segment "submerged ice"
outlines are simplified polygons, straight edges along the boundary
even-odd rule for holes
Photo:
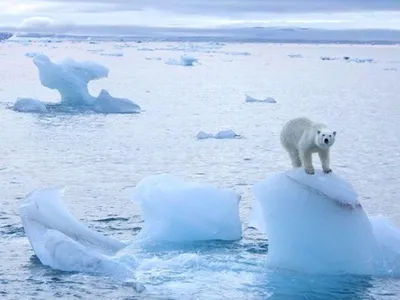
[[[108,77],[109,71],[107,67],[91,61],[78,62],[71,58],[66,59],[57,63],[52,62],[49,57],[43,54],[36,54],[32,56],[33,61],[38,69],[40,81],[42,85],[48,88],[57,90],[60,94],[61,98],[61,105],[66,106],[79,107],[97,112],[106,113],[140,113],[140,106],[125,98],[115,98],[111,96],[107,90],[103,89],[97,97],[92,96],[89,92],[88,87],[89,82],[93,80],[97,80]],[[14,109],[19,111],[28,110],[24,107],[32,107],[33,102],[24,101],[14,105]]]

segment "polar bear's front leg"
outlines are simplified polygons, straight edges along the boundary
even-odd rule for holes
[[[312,163],[312,152],[306,150],[300,152],[300,157],[301,161],[306,173],[309,174],[314,174],[314,169]]]
[[[318,155],[319,155],[321,161],[322,167],[324,173],[328,173],[332,172],[332,171],[329,165],[330,165],[330,156],[329,149],[327,150],[322,150],[318,151]]]

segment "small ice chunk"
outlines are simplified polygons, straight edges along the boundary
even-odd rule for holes
[[[180,61],[183,66],[193,66],[194,63],[198,61],[199,60],[191,56],[186,55],[182,55],[184,56],[181,56]]]
[[[247,95],[245,95],[245,102],[252,103],[277,103],[275,99],[271,97],[268,97],[264,99],[257,99]]]
[[[302,58],[304,57],[300,54],[288,54],[288,57],[293,58]]]
[[[373,63],[374,61],[374,59],[370,58],[355,58],[351,59],[348,59],[348,61],[359,63]]]
[[[198,62],[198,59],[195,58],[187,55],[183,55],[178,62],[176,59],[169,59],[166,63],[166,64],[173,65],[192,66],[193,66],[195,62]]]
[[[214,135],[209,133],[205,133],[204,131],[200,131],[197,135],[197,139],[203,139],[214,138]]]
[[[122,52],[119,52],[115,53],[100,53],[101,56],[109,56],[118,57],[122,57],[124,54]]]
[[[240,137],[239,135],[234,132],[235,131],[228,129],[230,130],[223,130],[218,132],[214,137],[217,139],[231,139],[235,138]]]
[[[323,56],[321,56],[321,60],[336,60],[340,58],[335,57]]]
[[[26,57],[33,58],[39,55],[42,55],[42,53],[38,52],[29,52],[25,53],[25,55]]]
[[[93,105],[93,111],[100,113],[140,113],[141,109],[140,106],[128,99],[122,98],[116,98],[110,95],[107,90],[102,89],[99,95]]]
[[[13,110],[21,112],[46,113],[47,109],[45,105],[40,101],[36,99],[28,98],[17,98],[16,102],[15,103],[12,108]]]
[[[241,238],[241,224],[239,216],[239,206],[240,196],[233,191],[226,189],[220,189],[209,184],[203,184],[192,182],[186,182],[168,174],[161,174],[146,177],[135,186],[132,195],[132,202],[140,202],[144,224],[138,237],[144,241],[155,242],[160,242],[164,241],[175,242],[210,240],[237,240]]]
[[[219,139],[229,139],[240,138],[241,136],[237,134],[232,130],[228,129],[230,130],[224,130],[220,131],[214,135],[214,134],[203,132],[205,131],[201,131],[196,135],[197,139],[208,139],[212,138]]]

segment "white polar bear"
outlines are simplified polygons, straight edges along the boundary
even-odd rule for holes
[[[296,118],[289,121],[283,126],[280,137],[281,143],[282,145],[289,154],[293,168],[298,168],[303,166],[307,174],[314,174],[314,168],[312,164],[312,153],[318,152],[321,162],[323,171],[326,173],[332,172],[330,165],[330,148],[335,142],[336,131],[332,131],[327,128],[325,124],[319,123],[315,123],[307,118],[301,117],[303,118]]]

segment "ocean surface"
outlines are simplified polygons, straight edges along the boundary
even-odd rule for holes
[[[267,268],[265,262],[268,252],[267,238],[248,226],[252,197],[252,186],[260,180],[290,168],[290,161],[279,143],[279,132],[284,122],[291,118],[304,116],[327,124],[338,133],[332,151],[332,170],[352,183],[366,212],[371,216],[384,215],[400,227],[399,187],[400,183],[400,111],[399,98],[400,46],[350,45],[178,43],[72,42],[49,43],[30,41],[0,43],[0,183],[0,291],[1,299],[164,299],[274,299],[278,300],[317,299],[400,299],[400,279],[363,276],[314,276],[299,272],[280,271]],[[150,262],[138,271],[135,278],[146,286],[146,294],[138,294],[132,288],[107,277],[73,272],[63,272],[44,267],[37,259],[25,235],[18,212],[20,200],[34,189],[66,186],[64,201],[72,214],[92,229],[126,242],[131,241],[143,225],[139,206],[130,201],[130,190],[144,177],[160,173],[169,173],[183,179],[232,189],[242,196],[240,204],[243,238],[235,242],[207,242],[188,244],[145,252]],[[40,52],[57,61],[70,57],[78,61],[89,60],[103,64],[110,69],[109,77],[89,83],[90,92],[96,96],[103,87],[114,96],[133,100],[143,108],[142,114],[122,115],[54,111],[44,114],[19,113],[9,109],[18,97],[36,98],[44,102],[59,102],[60,94],[40,85],[37,68],[25,53]],[[214,133],[224,129],[231,129],[244,138],[228,140],[196,140],[198,131]],[[200,63],[192,67],[168,64],[169,59],[177,59],[185,53],[198,58]],[[260,99],[273,96],[278,103],[245,103],[245,94]],[[313,162],[320,168],[316,155]]]

